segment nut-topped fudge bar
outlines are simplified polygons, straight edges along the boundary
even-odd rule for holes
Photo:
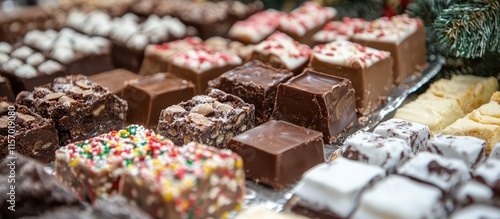
[[[86,76],[80,75],[69,76],[57,78],[51,83],[35,88],[33,92],[22,91],[17,97],[16,103],[27,106],[32,111],[47,119],[54,119],[58,132],[60,145],[65,145],[74,141],[81,140],[107,132],[113,129],[118,129],[123,127],[127,114],[128,107],[126,102],[110,92],[108,89],[102,87],[94,82],[88,80]]]
[[[353,36],[355,32],[358,32],[364,29],[364,28],[370,23],[361,18],[353,18],[345,17],[340,21],[332,21],[327,23],[319,32],[315,33],[312,37],[316,45],[317,44],[324,44],[329,43],[333,41],[340,40],[349,40]]]
[[[466,163],[471,168],[475,167],[480,164],[485,160],[486,156],[486,141],[475,137],[465,136],[456,136],[452,135],[436,134],[427,142],[427,150],[434,153],[450,158],[460,159]]]
[[[167,72],[172,73],[179,77],[193,82],[196,87],[196,94],[204,94],[208,87],[208,81],[216,78],[226,72],[242,64],[242,61],[240,57],[232,53],[225,51],[218,51],[207,49],[196,48],[179,53],[171,57],[169,67]]]
[[[354,42],[362,45],[389,52],[394,60],[393,71],[394,83],[399,84],[404,82],[404,80],[413,74],[422,70],[426,65],[426,44],[425,29],[421,21],[417,18],[411,18],[405,14],[391,17],[392,18],[385,17],[372,21],[366,28],[354,34],[351,39]]]
[[[232,211],[241,209],[244,200],[245,178],[241,157],[230,150],[220,150],[213,147],[192,142],[180,147],[169,147],[168,151],[163,154],[141,163],[130,165],[122,176],[120,187],[120,194],[155,218],[179,219],[184,218],[227,218]]]
[[[0,100],[1,98],[5,98],[9,101],[13,102],[15,99],[11,84],[10,85],[10,81],[7,78],[3,77],[0,76]]]
[[[304,173],[302,178],[295,190],[295,194],[299,199],[296,204],[291,208],[293,212],[313,218],[348,218],[358,206],[359,198],[363,191],[371,186],[378,181],[385,177],[386,173],[385,170],[379,167],[358,162],[343,158],[339,158],[329,163],[320,164]]]
[[[282,120],[314,130],[322,132],[324,142],[328,144],[335,140],[340,133],[350,126],[356,120],[355,93],[349,80],[342,78],[324,74],[308,69],[306,69],[303,73],[294,77],[285,83],[278,85],[274,110],[272,116],[273,119]]]
[[[271,120],[263,124],[240,134],[230,139],[227,144],[227,148],[232,150],[242,156],[246,177],[257,183],[263,183],[277,190],[285,188],[298,181],[304,172],[318,164],[324,162],[324,152],[321,132],[315,131],[282,121]]]
[[[413,153],[416,153],[427,150],[427,143],[430,137],[430,129],[426,126],[418,123],[406,121],[400,119],[394,118],[387,121],[380,123],[373,131],[374,133],[389,137],[399,138],[406,141],[411,148]]]
[[[170,140],[153,132],[141,126],[132,125],[118,131],[114,130],[108,133],[93,138],[75,142],[62,147],[56,151],[56,175],[62,182],[70,187],[82,199],[93,203],[97,198],[109,196],[118,192],[119,180],[123,170],[134,163],[141,162],[154,158],[170,150],[174,145]]]
[[[240,98],[217,89],[212,89],[208,95],[198,95],[187,101],[174,105],[168,107],[161,112],[157,128],[157,132],[173,140],[178,145],[182,145],[192,141],[196,141],[205,144],[221,148],[225,148],[228,140],[237,135],[253,127],[255,118],[255,109],[253,105],[246,103]]]
[[[314,70],[328,74],[346,78],[350,80],[356,92],[356,105],[359,113],[363,115],[369,114],[380,106],[386,98],[393,86],[392,71],[393,60],[388,52],[362,46],[358,44],[347,41],[335,41],[327,44],[321,44],[314,47],[312,56],[309,65]]]
[[[315,2],[307,1],[296,9],[285,15],[280,21],[279,30],[290,36],[299,42],[310,46],[314,45],[313,35],[319,31],[328,22],[332,20],[337,19],[338,15],[337,10],[331,7],[324,7]]]
[[[231,39],[239,41],[246,44],[255,44],[259,43],[276,31],[280,23],[281,18],[286,14],[282,12],[271,9],[262,11],[258,12],[245,20],[241,21],[237,21],[231,28],[228,34]]]
[[[10,156],[12,152],[17,152],[26,156],[31,157],[45,163],[48,163],[54,160],[54,151],[59,148],[58,134],[53,120],[43,118],[39,115],[34,113],[24,106],[10,103],[0,99],[0,144],[2,147],[0,150],[0,159]]]
[[[301,44],[285,34],[281,32],[275,32],[265,40],[255,46],[254,49],[247,59],[247,61],[252,60],[258,60],[270,65],[276,68],[286,69],[293,72],[294,74],[298,74],[302,72],[306,66],[311,54],[311,50],[310,47],[304,44]]]
[[[50,30],[42,31],[31,31],[26,34],[23,40],[24,44],[39,51],[49,58],[55,60],[66,67],[65,73],[69,74],[80,74],[89,75],[109,70],[114,69],[111,59],[111,45],[110,41],[102,37],[95,36],[91,37],[85,35],[68,28],[64,28],[59,31]]]
[[[209,82],[209,87],[219,89],[223,91],[237,96],[241,98],[246,102],[255,105],[255,110],[256,124],[261,124],[267,122],[270,118],[273,111],[275,102],[277,89],[278,85],[287,81],[294,75],[290,72],[282,69],[276,69],[270,66],[268,66],[259,61],[255,60],[227,72],[215,79]]]
[[[16,48],[12,47],[11,45],[4,42],[0,42],[0,74],[9,80],[15,95],[23,90],[32,91],[34,87],[49,83],[57,77],[63,76],[65,73],[65,67],[53,60],[46,58],[42,53],[38,52],[27,46],[20,46]]]

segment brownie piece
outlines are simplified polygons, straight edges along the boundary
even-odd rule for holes
[[[377,109],[387,97],[393,85],[392,75],[393,75],[392,69],[393,61],[388,52],[378,50],[366,47],[347,41],[336,41],[326,44],[322,44],[314,47],[312,56],[309,65],[313,69],[317,71],[336,76],[346,78],[350,80],[356,92],[356,104],[359,114],[366,115]]]
[[[390,17],[392,18],[384,17],[371,22],[366,28],[354,34],[351,41],[362,45],[389,52],[394,60],[393,71],[394,73],[393,78],[394,83],[399,84],[413,74],[422,70],[426,65],[426,44],[425,29],[421,21],[417,18],[410,18],[407,14]]]
[[[9,79],[13,88],[14,93],[16,94],[22,91],[32,91],[36,87],[51,82],[52,80],[65,74],[65,67],[53,60],[47,58],[41,53],[35,51],[29,47],[25,46],[20,46],[16,48],[9,47],[11,48],[9,53],[0,53],[0,60],[2,64],[0,66],[0,74]],[[9,45],[5,43],[1,43],[5,51],[8,51]]]
[[[45,119],[29,110],[25,106],[14,104],[0,100],[0,145],[2,145],[0,152],[0,160],[10,156],[15,151],[26,156],[31,157],[45,163],[48,163],[54,160],[54,153],[59,147],[58,134],[53,120],[49,119]]]
[[[10,83],[8,79],[0,76],[0,98],[5,98],[9,101],[14,101],[15,99],[13,91]]]
[[[132,125],[124,129],[118,131],[114,130],[108,133],[89,139],[72,143],[62,147],[56,151],[55,172],[59,180],[68,186],[82,199],[92,203],[98,198],[110,196],[118,192],[118,187],[123,169],[135,162],[140,162],[151,159],[170,150],[169,148],[174,146],[172,142],[164,137],[156,134],[152,131],[136,125]]]
[[[170,147],[167,152],[140,165],[133,165],[126,169],[122,177],[122,182],[120,186],[120,194],[125,197],[132,203],[146,211],[154,218],[167,218],[171,219],[192,218],[227,218],[232,211],[241,209],[244,199],[245,177],[241,157],[229,150],[221,150],[208,146],[192,142],[182,147]]]
[[[199,95],[194,97],[190,100],[168,107],[161,112],[157,130],[157,132],[173,140],[178,145],[182,145],[191,141],[195,141],[220,148],[225,148],[228,140],[237,135],[253,127],[255,118],[255,109],[253,105],[246,103],[240,98],[217,89],[212,89],[208,95]]]
[[[282,121],[272,120],[238,135],[228,141],[227,148],[234,151],[242,156],[246,177],[258,183],[262,183],[268,185],[277,190],[285,188],[298,181],[304,172],[318,164],[324,162],[324,156],[322,134],[318,132],[301,127]]]
[[[132,80],[141,78],[141,76],[131,72],[125,69],[117,69],[109,71],[100,73],[92,75],[88,77],[89,80],[94,82],[105,88],[109,89],[112,94],[122,97],[121,94],[126,86],[126,82]]]
[[[353,33],[361,31],[370,23],[361,18],[355,18],[343,17],[341,21],[333,21],[329,22],[318,32],[313,35],[312,38],[315,44],[324,44],[329,43],[333,41],[340,40],[348,40],[355,34]]]
[[[446,218],[447,214],[444,205],[442,192],[438,189],[432,186],[416,182],[404,177],[396,175],[391,175],[373,186],[373,187],[367,190],[361,195],[359,207],[351,218],[354,219],[379,218]]]
[[[427,150],[431,152],[450,158],[460,159],[466,163],[470,168],[475,167],[484,161],[486,157],[486,141],[478,138],[467,136],[458,136],[438,134],[432,137],[427,143]]]
[[[320,164],[306,172],[295,190],[295,195],[300,199],[292,208],[293,212],[307,216],[311,218],[348,218],[358,206],[359,198],[363,191],[371,186],[371,185],[385,177],[385,170],[379,167],[365,164],[343,158],[339,158],[329,163]],[[356,174],[355,178],[352,174]]]
[[[193,82],[196,87],[196,94],[202,94],[208,89],[208,81],[216,78],[226,72],[240,65],[243,61],[236,55],[231,53],[213,50],[197,49],[192,49],[177,54],[171,57],[171,61],[167,72],[172,73],[179,77]]]
[[[102,87],[94,82],[88,80],[86,76],[80,75],[69,76],[57,78],[51,83],[38,87],[32,92],[21,92],[17,97],[16,103],[27,106],[31,110],[39,114],[45,118],[54,120],[59,134],[59,144],[64,145],[76,141],[84,139],[104,133],[114,129],[118,129],[124,126],[124,122],[127,115],[128,106],[126,102],[113,94],[107,89]]]
[[[483,205],[477,204],[479,205],[472,205],[466,208],[455,211],[450,217],[452,219],[461,219],[480,218],[497,218],[500,213],[500,207],[491,206],[487,205]]]
[[[426,126],[418,123],[406,121],[400,119],[395,118],[388,120],[381,123],[373,130],[374,133],[389,137],[399,138],[406,141],[411,148],[413,153],[416,153],[427,150],[427,143],[430,137],[430,129]]]
[[[247,44],[255,44],[259,43],[276,31],[279,25],[281,19],[285,14],[285,13],[271,9],[266,9],[268,10],[258,12],[255,14],[242,21],[237,21],[229,30],[228,34],[231,39]]]
[[[392,138],[368,132],[358,132],[345,140],[344,144],[340,152],[341,156],[345,158],[362,162],[373,165],[379,166],[387,170],[388,173],[393,173],[397,168],[411,157],[412,157],[411,147],[403,140],[396,138]]]
[[[286,70],[278,69],[265,65],[262,62],[254,60],[227,72],[208,83],[210,88],[216,88],[228,93],[235,95],[241,98],[246,102],[255,105],[255,110],[256,124],[259,125],[267,122],[270,118],[273,111],[275,102],[277,89],[278,85],[287,81],[294,75]]]
[[[46,165],[26,157],[20,154],[14,153],[3,159],[1,164],[3,168],[0,169],[0,191],[2,195],[0,198],[0,218],[17,218],[30,216],[37,217],[44,212],[66,206],[70,206],[76,208],[84,207],[79,199],[66,187],[61,184],[54,176],[46,171]]]
[[[494,196],[499,197],[500,197],[500,160],[494,159],[488,159],[487,161],[476,168],[473,174],[473,178],[477,181],[486,185],[492,189],[494,193]]]
[[[306,66],[311,54],[311,50],[309,46],[302,44],[300,44],[285,34],[280,32],[275,32],[265,40],[255,46],[253,52],[248,56],[247,60],[258,60],[270,65],[276,68],[286,69],[293,72],[294,74],[298,74],[302,72]]]
[[[167,107],[192,98],[195,94],[195,87],[191,82],[181,79],[170,73],[159,73],[154,75],[146,76],[142,78],[126,82],[126,87],[123,89],[122,96],[128,103],[129,108],[127,122],[131,124],[138,124],[153,128],[157,125],[161,111]]]
[[[322,132],[323,136],[324,142],[328,144],[335,140],[339,134],[352,124],[356,119],[356,113],[354,91],[349,80],[343,78],[332,76],[306,69],[303,73],[278,86],[274,111],[272,115],[272,119],[284,120],[294,124]]]
[[[79,74],[90,75],[114,69],[111,60],[111,45],[110,41],[102,37],[91,37],[78,33],[71,29],[67,28],[64,28],[59,31],[50,30],[44,31],[32,31],[27,33],[23,40],[24,44],[41,52],[46,56],[59,62],[66,67],[65,73],[69,74]]]
[[[337,19],[338,15],[337,10],[331,7],[324,7],[317,3],[311,1],[307,1],[297,8],[284,16],[280,21],[279,30],[290,36],[299,42],[311,46],[313,46],[315,43],[313,39],[313,35],[319,31],[329,21]]]

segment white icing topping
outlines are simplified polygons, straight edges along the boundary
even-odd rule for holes
[[[394,16],[390,18],[384,17],[373,21],[362,31],[356,33],[353,35],[353,39],[368,40],[386,42],[392,42],[399,43],[415,32],[422,24],[421,20],[410,18],[407,14],[400,15]]]
[[[40,53],[35,53],[31,55],[26,59],[26,63],[31,65],[33,66],[37,66],[41,64],[41,63],[45,61],[45,57]]]
[[[42,73],[49,75],[57,72],[62,70],[63,66],[56,62],[51,60],[49,60],[43,63],[39,66],[38,65],[38,70]]]
[[[54,36],[54,31],[52,30],[48,30],[44,32],[36,30],[27,33],[24,38],[23,41],[25,44],[31,47],[38,49],[42,51],[47,51],[51,49],[52,49],[53,45],[54,42],[57,37],[57,32]]]
[[[87,16],[83,13],[79,11],[72,11],[68,16],[66,22],[67,26],[77,29],[79,29],[80,25],[84,25],[87,18]]]
[[[474,175],[482,178],[486,181],[484,182],[491,187],[493,187],[495,183],[499,180],[500,180],[500,160],[494,159],[488,159],[487,161],[476,168]]]
[[[149,42],[148,37],[142,34],[135,34],[137,35],[133,35],[127,42],[127,46],[134,49],[141,50],[145,48],[148,44]]]
[[[484,205],[472,205],[462,209],[461,209],[452,214],[450,218],[453,219],[465,219],[482,218],[486,219],[486,218],[490,219],[499,218],[500,212],[500,208],[492,206]]]
[[[37,76],[37,71],[33,66],[26,64],[24,64],[15,69],[14,72],[15,75],[20,78],[24,78],[28,79],[33,78]]]
[[[313,209],[320,211],[325,210],[333,212],[344,219],[352,213],[357,205],[359,196],[363,189],[367,188],[374,179],[385,177],[385,170],[379,167],[365,164],[343,158],[338,158],[328,163],[322,163],[304,173],[301,181],[296,188],[295,193]]]
[[[311,54],[311,50],[307,45],[301,44],[295,41],[290,37],[280,32],[276,32],[268,38],[254,47],[254,51],[267,55],[272,54],[279,58],[283,63],[289,70],[293,70],[297,68],[303,64],[308,61]]]
[[[412,152],[415,153],[427,150],[427,142],[430,136],[430,130],[427,126],[417,123],[403,120],[395,118],[386,121],[381,123],[375,128],[373,132],[384,136],[391,137],[399,138],[406,141],[412,148]]]
[[[259,43],[276,30],[278,26],[283,13],[272,9],[267,9],[269,10],[262,11],[255,14],[243,21],[239,21],[234,24],[229,31],[229,36],[235,39],[250,41],[252,43]]]
[[[11,52],[13,48],[12,47],[9,43],[4,42],[0,42],[0,53],[5,53],[7,54]]]
[[[468,167],[462,160],[450,158],[446,158],[429,152],[421,152],[400,167],[397,171],[398,174],[409,176],[424,182],[426,182],[436,186],[448,193],[454,193],[456,188],[471,179],[470,172]]]
[[[23,60],[24,60],[34,52],[32,49],[26,46],[23,46],[19,48],[13,51],[12,50],[11,57],[16,58]]]
[[[10,58],[10,56],[6,54],[2,53],[0,53],[0,63],[4,63],[8,61]]]
[[[306,2],[301,6],[283,17],[280,21],[280,29],[285,32],[297,34],[299,36],[303,36],[310,31],[315,28],[323,25],[334,17],[337,13],[336,9],[329,7],[321,7],[318,3],[312,2]]]
[[[490,159],[499,159],[500,161],[500,143],[499,143],[495,145],[494,145],[492,150],[491,151],[489,158]]]
[[[174,36],[174,37],[179,38],[184,37],[186,34],[187,29],[185,25],[179,20],[177,18],[169,17],[171,16],[166,16],[162,18],[163,22],[168,32]]]
[[[326,24],[322,30],[317,33],[313,35],[313,39],[318,42],[322,43],[326,43],[331,42],[337,40],[349,40],[352,35],[356,32],[358,32],[365,28],[368,22],[363,19],[359,18],[351,18],[345,17],[340,21],[333,21]]]
[[[86,54],[98,54],[100,51],[100,47],[92,40],[88,37],[75,37],[74,40],[74,50],[78,52],[82,52]]]
[[[11,59],[7,61],[8,62],[3,63],[2,67],[5,71],[10,72],[12,72],[17,68],[22,65],[23,65],[23,62],[21,60],[14,58]]]
[[[353,214],[352,219],[389,219],[398,218],[411,219],[434,218],[446,218],[446,214],[442,201],[442,192],[438,189],[432,186],[416,182],[405,177],[395,175],[391,175],[379,183],[375,184],[373,188],[369,189],[363,193],[360,199],[360,204],[358,210]]]
[[[198,73],[202,73],[214,68],[223,67],[229,65],[239,65],[243,62],[240,57],[231,53],[228,53],[220,51],[207,51],[199,49],[192,49],[179,53],[172,57],[172,64],[182,67],[188,68],[193,71]]]
[[[464,206],[462,205],[471,204],[468,202],[479,203],[488,204],[492,202],[492,199],[494,195],[492,190],[487,186],[481,183],[474,181],[470,181],[462,186],[457,192],[455,197],[455,201],[457,202],[459,206]]]
[[[382,167],[390,173],[394,172],[397,167],[412,155],[410,146],[403,140],[384,136],[378,134],[366,132],[359,132],[344,141],[344,146],[341,150],[342,156],[347,158]]]
[[[75,55],[74,51],[70,48],[62,47],[58,47],[60,48],[54,48],[54,49],[51,53],[51,57],[60,62],[66,64],[70,61],[74,59]]]
[[[379,50],[367,47],[362,46],[358,44],[347,41],[335,41],[330,43],[318,45],[314,47],[313,52],[313,56],[323,62],[356,68],[367,68],[379,61],[388,58],[391,54],[388,52]]]
[[[428,142],[428,150],[434,153],[442,155],[445,157],[460,159],[464,161],[469,167],[473,167],[476,164],[480,162],[485,155],[486,141],[481,139],[469,136],[457,136],[437,134],[432,137]]]

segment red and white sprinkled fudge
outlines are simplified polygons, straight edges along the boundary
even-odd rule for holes
[[[406,141],[411,148],[413,153],[424,151],[427,149],[427,143],[430,137],[430,130],[427,126],[417,123],[394,118],[387,121],[381,123],[375,128],[373,132],[382,135],[389,137],[399,138]]]
[[[421,152],[400,167],[397,171],[398,174],[406,176],[414,180],[436,186],[437,187],[447,194],[454,194],[459,187],[461,185],[470,180],[471,176],[469,167],[462,160],[451,158],[446,158],[439,155],[428,152]]]
[[[450,158],[454,158],[463,160],[469,167],[474,167],[481,163],[486,157],[486,141],[475,137],[467,136],[455,136],[451,135],[437,134],[432,137],[427,143],[427,150],[434,153]]]
[[[284,13],[273,9],[269,9],[264,11],[259,12],[251,16],[245,20],[236,22],[230,29],[228,34],[231,39],[239,41],[246,44],[256,44],[260,42],[273,33],[278,27],[281,18],[283,17]]]
[[[177,54],[171,57],[170,66],[169,64],[168,72],[172,73],[181,78],[192,81],[195,85],[197,94],[203,94],[208,87],[208,81],[217,78],[225,72],[230,70],[242,64],[242,61],[240,57],[234,54],[227,52],[204,49],[191,49]]]
[[[362,162],[382,167],[390,173],[394,172],[402,163],[409,159],[412,155],[410,146],[403,140],[384,136],[378,134],[366,132],[359,132],[346,140],[341,150],[341,156],[345,158]]]
[[[174,146],[173,142],[141,126],[131,125],[125,129],[118,131],[114,131],[86,140],[73,143],[60,148],[56,152],[56,175],[60,180],[73,189],[81,198],[91,202],[100,197],[104,197],[113,194],[117,192],[121,173],[128,166],[145,160],[149,160],[168,152]]]
[[[390,18],[386,17],[380,18],[371,22],[364,30],[354,33],[351,40],[362,45],[371,47],[382,50],[389,51],[394,60],[394,83],[402,83],[407,77],[426,65],[426,54],[425,29],[422,24],[421,20],[408,17],[408,15],[398,15]]]
[[[327,43],[338,40],[349,40],[353,36],[355,32],[358,32],[364,29],[364,28],[370,23],[361,18],[353,18],[345,17],[340,21],[332,21],[326,24],[323,29],[313,35],[313,39],[316,44],[322,44]]]
[[[167,218],[171,219],[186,218],[227,218],[230,211],[239,210],[244,200],[245,178],[241,156],[228,150],[221,150],[208,146],[192,142],[182,147],[170,147],[166,153],[157,157],[129,166],[122,177],[120,188],[121,194],[135,204],[156,218]]]
[[[258,60],[270,65],[276,68],[286,69],[296,74],[300,74],[306,66],[308,61],[311,54],[311,50],[309,46],[302,44],[300,44],[285,34],[281,32],[276,32],[273,34],[264,41],[255,46],[253,51],[248,59],[251,60]]]
[[[285,16],[280,20],[280,24],[279,29],[296,40],[302,43],[312,46],[314,42],[311,37],[317,32],[328,22],[337,18],[337,9],[330,7],[323,7],[317,3],[308,1],[296,9],[292,11]]]
[[[308,66],[317,71],[332,75],[349,79],[351,81],[356,93],[356,105],[359,113],[366,115],[379,107],[392,88],[392,68],[393,60],[388,52],[362,46],[358,44],[347,41],[336,41],[326,44],[321,44],[314,47],[312,57]]]

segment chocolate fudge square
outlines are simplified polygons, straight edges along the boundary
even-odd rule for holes
[[[268,121],[273,111],[275,102],[277,89],[278,85],[287,81],[294,75],[287,70],[277,69],[266,65],[259,61],[255,60],[247,63],[242,66],[236,68],[225,73],[216,79],[209,81],[209,88],[216,88],[228,93],[235,95],[241,98],[246,102],[255,105],[255,110],[256,124],[258,125]]]
[[[208,95],[198,95],[187,101],[174,105],[168,107],[161,112],[159,122],[157,128],[157,132],[171,139],[176,145],[183,145],[189,142],[194,141],[220,148],[225,148],[228,140],[237,135],[253,127],[255,118],[255,109],[253,105],[246,103],[240,98],[217,89],[212,89]]]
[[[60,145],[65,145],[72,142],[84,139],[104,133],[114,129],[118,129],[123,127],[127,114],[128,107],[126,102],[110,92],[108,89],[102,87],[94,82],[88,80],[86,76],[80,75],[69,76],[57,78],[51,83],[38,87],[32,92],[21,92],[17,97],[16,103],[27,106],[31,110],[39,114],[45,118],[54,120],[59,134],[59,141]]]
[[[224,51],[218,51],[207,49],[192,49],[177,54],[172,57],[169,66],[168,72],[172,73],[179,77],[193,82],[196,87],[196,94],[204,94],[208,87],[208,81],[216,78],[228,71],[242,64],[241,58],[235,54]]]
[[[161,111],[167,107],[192,98],[195,94],[195,87],[191,82],[181,79],[170,73],[159,73],[154,75],[146,76],[142,78],[126,82],[126,86],[122,93],[122,98],[128,102],[129,110],[127,120],[128,123],[133,124],[138,124],[153,128],[157,125]]]
[[[275,189],[283,189],[299,180],[304,172],[318,164],[324,162],[324,154],[322,136],[323,133],[311,130],[282,121],[272,120],[236,136],[227,142],[227,148],[232,150],[239,154],[243,159],[243,164],[247,178],[251,179],[256,182],[268,185]]]
[[[319,45],[313,48],[313,54],[310,61],[309,66],[316,71],[332,75],[349,79],[356,93],[356,104],[359,114],[366,115],[377,109],[384,101],[392,88],[393,82],[393,74],[392,69],[393,61],[388,52],[378,50],[366,47],[347,41],[335,41],[330,43]]]
[[[8,101],[13,101],[15,100],[14,93],[13,93],[11,85],[8,79],[0,76],[0,98],[7,98]]]
[[[30,111],[25,106],[14,104],[0,100],[0,144],[2,148],[0,150],[0,159],[10,156],[12,152],[18,152],[24,155],[38,160],[45,163],[48,163],[54,160],[54,153],[59,147],[58,134],[53,120],[43,118],[37,114]]]
[[[55,177],[46,170],[46,165],[24,156],[20,154],[14,153],[10,157],[2,160],[1,164],[3,168],[0,169],[0,191],[3,195],[0,198],[0,218],[13,218],[32,217],[36,218],[45,212],[64,207],[83,208],[83,205],[76,195],[72,193],[70,189],[61,184]],[[15,199],[15,212],[7,208],[11,205],[8,200],[12,198]],[[11,191],[10,186],[15,186],[15,191]],[[15,171],[15,177],[12,177],[12,171]],[[8,179],[15,179],[11,184]],[[11,198],[8,193],[14,193]]]
[[[274,110],[272,117],[274,119],[287,121],[300,126],[322,132],[325,143],[331,143],[336,137],[356,120],[355,94],[350,81],[344,78],[337,77],[324,74],[307,69],[301,74],[292,78],[287,82],[279,85],[278,88]]]
[[[121,97],[122,92],[126,86],[126,82],[132,80],[141,78],[141,76],[129,71],[125,69],[116,69],[110,71],[99,73],[88,77],[89,80],[95,82],[101,86],[108,89],[113,94]]]

